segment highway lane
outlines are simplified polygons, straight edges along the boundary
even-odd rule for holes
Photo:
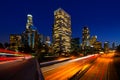
[[[91,55],[89,56],[80,58],[68,61],[60,63],[45,67],[41,68],[42,71],[44,76],[45,80],[68,80],[70,78],[81,69],[86,66],[89,64],[87,63],[91,63],[90,62],[95,60],[97,56],[98,58],[98,55],[97,55]]]
[[[118,77],[116,72],[115,69],[113,62],[114,58],[112,57],[114,57],[114,53],[108,53],[110,54],[105,54],[98,58],[97,59],[92,66],[80,79],[81,80],[118,80]]]

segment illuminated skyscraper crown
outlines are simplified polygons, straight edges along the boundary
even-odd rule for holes
[[[32,15],[30,14],[27,15],[27,20],[26,29],[29,29],[31,25],[32,27],[33,25]]]

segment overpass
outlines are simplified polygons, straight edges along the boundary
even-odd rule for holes
[[[17,52],[12,51],[8,50],[0,49],[0,53],[2,54],[3,52],[6,56],[8,54],[12,54],[16,56],[14,57],[18,56],[17,57],[15,60],[7,61],[8,62],[4,61],[0,61],[1,65],[0,63],[0,80],[44,80],[44,78],[40,69],[40,67],[38,61],[36,60],[37,59],[28,54]],[[8,58],[9,60],[9,57]]]

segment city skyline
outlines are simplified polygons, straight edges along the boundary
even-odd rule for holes
[[[91,33],[89,34],[95,36],[96,35],[98,36],[98,40],[103,42],[107,41],[111,42],[115,42],[120,43],[119,33],[120,29],[119,27],[120,25],[119,21],[120,15],[119,17],[120,11],[118,11],[120,6],[119,4],[120,2],[118,1],[96,1],[97,0],[89,1],[88,0],[82,1],[67,1],[69,0],[63,1],[65,0],[57,1],[51,1],[47,0],[43,1],[30,1],[32,0],[27,1],[19,2],[21,1],[16,1],[12,0],[14,1],[3,1],[0,3],[1,9],[0,18],[1,16],[0,23],[1,27],[0,32],[1,32],[0,36],[0,42],[9,42],[9,38],[10,34],[21,34],[25,29],[27,20],[26,22],[26,18],[27,19],[26,15],[28,14],[32,14],[33,16],[33,21],[35,28],[36,26],[40,34],[42,34],[46,36],[52,36],[52,30],[54,22],[54,10],[55,10],[61,7],[63,9],[69,14],[70,14],[72,22],[71,20],[72,27],[71,25],[72,31],[72,36],[73,38],[78,37],[80,37],[80,41],[82,38],[82,29],[86,24],[89,28]],[[66,3],[68,2],[69,4]]]

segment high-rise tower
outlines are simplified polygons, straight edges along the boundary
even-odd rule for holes
[[[109,50],[109,42],[107,41],[108,42],[104,42],[104,51],[106,54]]]
[[[96,41],[97,43],[97,36],[92,36],[90,40],[90,46],[93,46]]]
[[[68,13],[63,10],[63,9],[60,8],[55,11],[54,12],[54,20],[53,35],[53,48],[55,53],[63,53],[66,52],[64,53],[68,52],[69,53],[70,52],[71,44],[71,17]]]
[[[90,32],[88,27],[84,27],[82,31],[82,48],[84,48],[86,46],[90,46],[90,41],[89,43],[90,39]]]
[[[32,18],[33,18],[31,14],[28,14],[27,17],[26,30],[23,32],[22,37],[23,41],[22,39],[24,45],[26,46],[27,44],[30,48],[35,49],[37,47],[38,43],[38,36],[39,38],[37,28],[33,25],[33,21]]]
[[[31,25],[32,27],[33,25],[32,15],[30,14],[28,14],[27,17],[26,29],[29,29]]]

